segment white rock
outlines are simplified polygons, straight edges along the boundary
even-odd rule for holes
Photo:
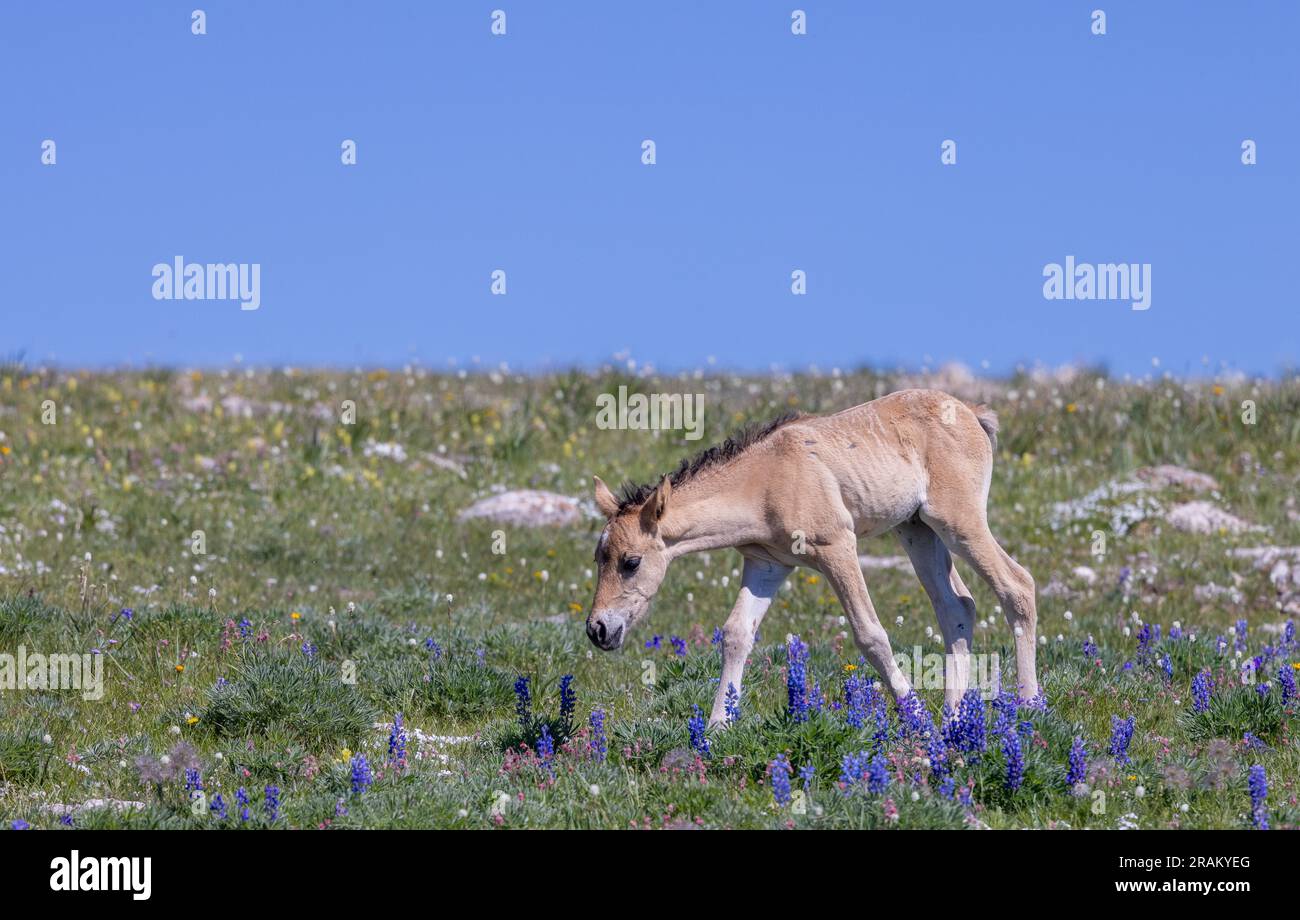
[[[1166,513],[1165,519],[1176,528],[1187,532],[1201,534],[1211,534],[1223,531],[1232,534],[1264,530],[1264,528],[1250,523],[1216,507],[1208,501],[1194,501],[1175,506]]]
[[[535,490],[514,490],[487,497],[478,501],[457,515],[459,521],[483,518],[521,527],[567,526],[577,524],[586,517],[595,516],[594,509],[589,511],[578,499],[550,492]]]

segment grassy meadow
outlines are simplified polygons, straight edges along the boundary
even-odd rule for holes
[[[1237,828],[1300,825],[1300,718],[1294,693],[1300,650],[1285,624],[1300,612],[1300,512],[1300,379],[1117,380],[1089,370],[984,381],[960,374],[658,375],[612,369],[525,377],[506,372],[358,371],[76,372],[0,366],[0,654],[92,654],[102,660],[103,698],[72,690],[0,689],[0,828],[118,827],[773,828]],[[590,502],[591,479],[648,481],[741,425],[792,409],[829,413],[922,382],[990,403],[1002,419],[990,501],[991,530],[1037,580],[1043,705],[1017,709],[991,699],[952,730],[943,727],[941,689],[921,689],[928,716],[879,709],[832,592],[813,572],[796,571],[763,622],[734,724],[701,735],[689,725],[697,705],[707,716],[721,665],[714,634],[734,604],[741,560],[732,550],[682,558],[669,573],[649,618],[618,653],[598,653],[583,634],[600,523]],[[598,430],[595,398],[618,390],[704,394],[705,439],[688,443],[676,432]],[[931,606],[911,573],[883,563],[865,571],[875,605],[897,651],[942,652]],[[582,515],[559,527],[458,519],[458,512],[503,489],[540,489],[580,499]],[[963,568],[980,610],[974,650],[1014,666],[1010,634],[985,584]],[[788,635],[807,643],[805,713],[790,714]],[[873,558],[902,555],[891,536],[862,543]],[[1206,475],[1181,480],[1140,471],[1164,464]]]

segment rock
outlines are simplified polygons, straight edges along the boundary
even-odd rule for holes
[[[1261,526],[1252,524],[1218,508],[1208,501],[1193,501],[1172,507],[1165,515],[1165,519],[1176,528],[1187,532],[1201,534],[1212,534],[1222,532],[1236,534],[1265,530]]]
[[[1055,529],[1074,521],[1108,519],[1113,532],[1121,536],[1141,521],[1162,515],[1165,510],[1154,494],[1164,489],[1179,487],[1194,492],[1216,491],[1218,483],[1208,475],[1173,465],[1164,464],[1137,470],[1132,478],[1117,479],[1104,483],[1078,499],[1054,503],[1051,525]],[[1191,511],[1182,513],[1194,516]]]
[[[1113,480],[1103,484],[1078,499],[1054,503],[1051,514],[1051,525],[1055,530],[1075,521],[1104,520],[1109,522],[1110,529],[1117,535],[1123,535],[1133,526],[1161,512],[1162,507],[1160,503],[1146,494],[1151,488],[1147,483],[1133,480]]]
[[[1300,595],[1300,546],[1287,546],[1265,545],[1266,546],[1234,548],[1228,551],[1229,558],[1249,560],[1255,570],[1265,572],[1270,582],[1280,597],[1286,611],[1291,612],[1291,605],[1295,603]]]
[[[1288,546],[1266,545],[1255,547],[1242,547],[1230,549],[1227,554],[1232,558],[1247,559],[1255,563],[1254,567],[1261,570],[1270,567],[1277,559],[1290,559],[1300,563],[1300,546]]]
[[[85,811],[104,809],[119,811],[146,808],[145,803],[136,801],[105,798],[92,798],[79,803],[46,803],[39,806],[40,811],[53,814],[75,814]]]
[[[1193,594],[1196,600],[1204,602],[1209,601],[1217,601],[1225,599],[1232,604],[1241,604],[1244,600],[1244,595],[1237,588],[1219,585],[1211,581],[1207,584],[1194,587]]]
[[[514,490],[483,498],[458,514],[459,521],[483,518],[514,526],[527,527],[568,526],[580,523],[586,517],[596,516],[593,511],[588,511],[579,499],[540,490]]]
[[[1182,487],[1196,492],[1213,491],[1218,489],[1218,482],[1211,476],[1174,465],[1165,464],[1152,467],[1141,468],[1135,474],[1139,480],[1148,483],[1156,488]]]

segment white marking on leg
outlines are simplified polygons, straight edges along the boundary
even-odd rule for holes
[[[723,667],[709,722],[710,727],[726,723],[725,701],[729,685],[734,687],[737,694],[741,694],[744,665],[754,644],[754,636],[777,591],[791,571],[791,567],[763,561],[746,559],[742,574],[742,588],[731,613],[723,626]]]

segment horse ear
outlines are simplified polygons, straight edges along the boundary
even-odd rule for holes
[[[612,518],[617,513],[619,506],[618,500],[607,486],[598,476],[594,476],[594,498],[599,511],[608,518]]]
[[[672,488],[670,480],[665,476],[660,481],[657,487],[642,507],[641,514],[641,520],[643,528],[651,532],[657,530],[658,523],[665,511],[667,502],[671,494]]]

